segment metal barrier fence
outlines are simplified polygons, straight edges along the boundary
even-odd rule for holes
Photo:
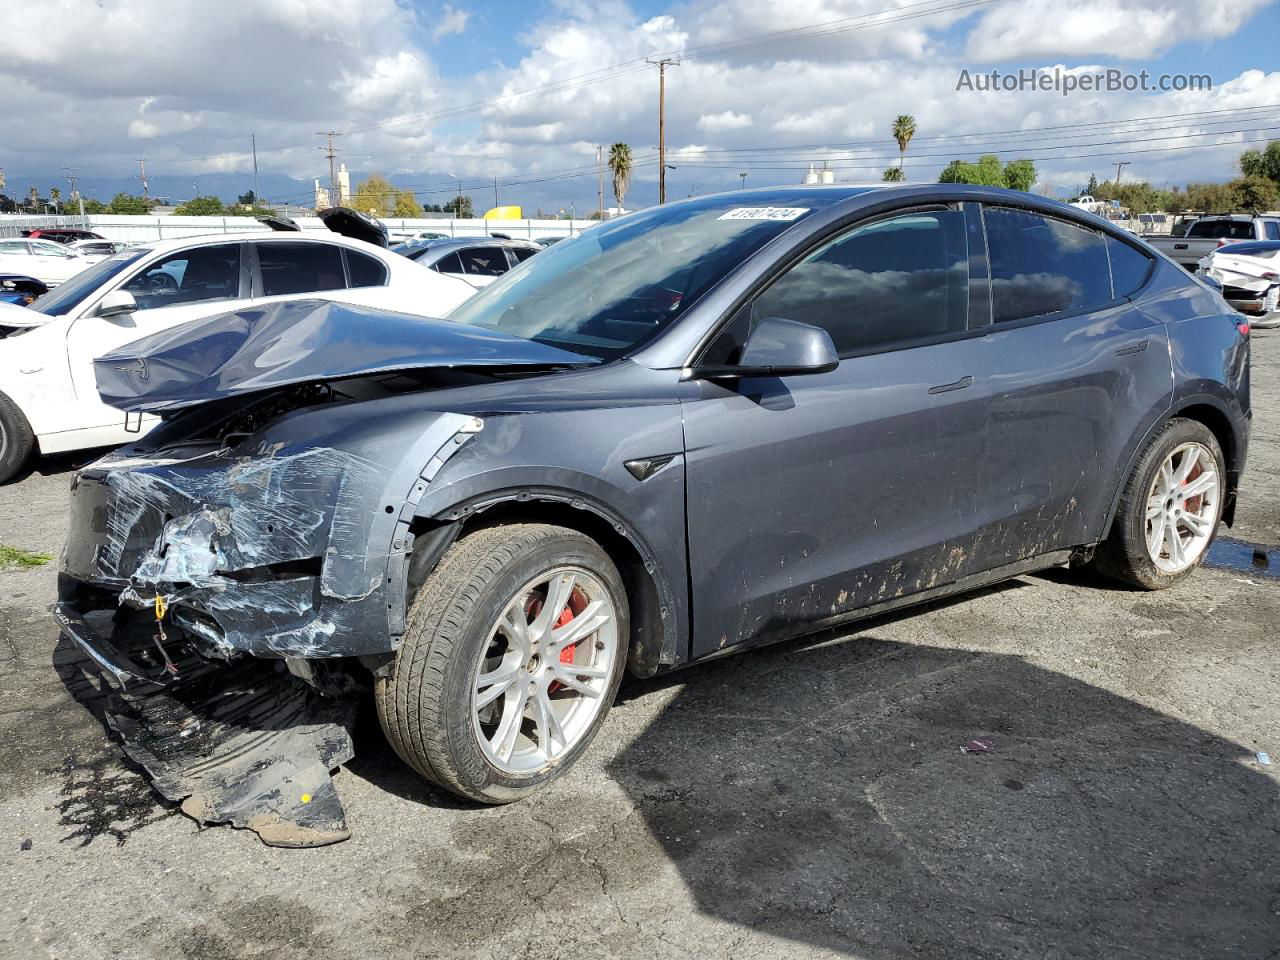
[[[89,229],[108,239],[136,243],[205,235],[268,231],[269,228],[250,217],[207,217],[92,215],[84,218],[65,216],[28,216],[0,215],[0,237],[18,237],[26,231],[44,227],[72,227]],[[535,239],[552,236],[563,237],[572,236],[591,226],[594,221],[576,220],[499,220],[432,218],[384,219],[393,243],[422,232],[436,232],[451,236],[479,236],[502,234],[517,239]],[[303,230],[325,230],[323,223],[316,217],[295,218]]]

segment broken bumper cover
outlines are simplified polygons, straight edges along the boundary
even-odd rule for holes
[[[62,558],[59,581],[60,624],[75,640],[73,617],[121,607],[146,610],[161,596],[174,624],[193,637],[208,654],[226,659],[245,652],[259,657],[317,659],[385,653],[395,649],[404,626],[405,566],[413,545],[410,527],[416,505],[431,477],[479,421],[442,413],[407,456],[387,466],[363,454],[321,446],[289,446],[262,440],[251,454],[195,446],[164,456],[110,455],[80,471],[72,483],[69,539]]]

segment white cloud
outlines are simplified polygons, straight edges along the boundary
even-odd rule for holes
[[[1029,58],[1064,56],[1111,56],[1131,61],[1156,56],[1180,42],[1222,38],[1236,33],[1248,19],[1273,0],[1083,0],[1065,6],[1057,0],[1021,0],[1017,4],[1000,3],[983,14],[967,40],[967,54],[978,62],[1006,62]]]
[[[465,30],[471,14],[467,11],[457,9],[446,3],[439,18],[431,33],[432,39],[436,41],[453,34],[462,34]]]
[[[748,114],[735,113],[731,110],[726,110],[715,114],[702,114],[697,121],[697,128],[710,133],[718,133],[733,130],[744,129],[752,126],[752,117]]]

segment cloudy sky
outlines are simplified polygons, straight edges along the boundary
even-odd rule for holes
[[[915,116],[919,130],[905,158],[908,179],[933,180],[947,160],[991,151],[1036,159],[1042,188],[1057,194],[1114,174],[1116,160],[1128,160],[1124,175],[1160,184],[1230,178],[1242,142],[1280,138],[1280,3],[1264,0],[743,0],[667,4],[658,0],[528,0],[517,2],[449,0],[0,0],[7,47],[0,61],[0,167],[10,171],[10,193],[24,177],[52,182],[69,165],[85,176],[127,176],[145,156],[149,174],[190,178],[250,169],[249,134],[256,134],[260,169],[308,180],[328,174],[317,131],[338,130],[341,156],[354,171],[383,171],[430,202],[444,202],[457,183],[486,203],[497,176],[502,198],[529,206],[595,208],[595,144],[627,141],[636,157],[634,203],[656,199],[657,71],[643,60],[666,55],[682,59],[667,72],[668,195],[677,197],[735,186],[799,182],[808,163],[828,161],[842,180],[875,180],[897,154],[888,126],[901,112]],[[1173,92],[985,92],[956,89],[959,75],[1037,67],[1079,75],[1105,69],[1210,75],[1213,90]]]

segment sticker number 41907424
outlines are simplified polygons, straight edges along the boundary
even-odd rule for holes
[[[808,212],[808,208],[768,207],[760,207],[754,208],[748,207],[746,208],[736,208],[726,212],[716,219],[723,220],[755,220],[778,221],[793,221]]]

